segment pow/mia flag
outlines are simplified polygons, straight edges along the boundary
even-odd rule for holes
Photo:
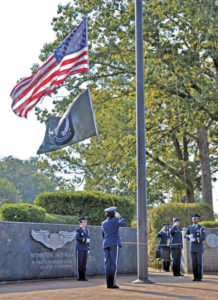
[[[46,131],[43,143],[38,150],[36,154],[40,154],[57,150],[70,145],[74,143],[82,141],[92,136],[97,135],[97,131],[94,113],[91,99],[89,90],[86,91],[79,95],[71,104],[67,110],[62,117],[50,117],[46,122]]]

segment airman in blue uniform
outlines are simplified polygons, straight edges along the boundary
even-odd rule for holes
[[[158,248],[160,251],[162,261],[163,269],[167,272],[169,272],[170,264],[170,238],[169,227],[169,223],[165,223],[164,222],[163,227],[160,232],[157,233],[157,237],[160,238],[158,245]]]
[[[117,207],[111,207],[104,210],[105,211],[105,215],[107,218],[102,224],[103,249],[104,251],[105,274],[106,278],[107,288],[119,288],[116,284],[116,276],[118,260],[119,249],[121,246],[121,241],[119,233],[119,227],[122,227],[126,226],[126,221],[122,218],[118,212],[116,212]]]
[[[193,281],[202,281],[203,275],[203,257],[204,247],[203,242],[205,239],[205,235],[206,235],[205,231],[205,227],[202,226],[198,224],[200,217],[198,214],[193,214],[192,217],[193,225],[189,225],[185,233],[185,238],[189,240],[190,240],[190,249],[192,260],[192,265],[194,278]]]
[[[169,231],[171,240],[170,243],[170,245],[172,253],[173,265],[172,267],[174,276],[183,276],[180,271],[181,259],[182,250],[183,246],[182,237],[182,231],[180,227],[180,219],[175,217],[173,220],[174,225],[171,227]]]
[[[82,281],[87,281],[86,274],[87,261],[89,248],[90,239],[89,236],[89,232],[87,228],[86,229],[87,223],[87,219],[89,219],[85,216],[79,218],[79,223],[80,227],[76,229],[76,249],[77,265],[77,269],[78,273],[77,276],[77,280]]]

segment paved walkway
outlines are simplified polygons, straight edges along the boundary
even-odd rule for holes
[[[132,281],[136,279],[136,275],[118,276],[118,282],[120,289],[114,290],[105,288],[105,282],[103,277],[90,277],[88,282],[78,282],[75,278],[69,279],[40,280],[34,281],[28,281],[4,283],[0,283],[0,300],[52,300],[87,299],[97,299],[101,300],[112,299],[146,299],[150,300],[155,299],[159,300],[166,299],[170,300],[177,299],[197,300],[218,299],[218,274],[209,274],[204,276],[204,282],[192,282],[192,275],[187,275],[183,277],[174,277],[170,274],[153,271],[149,273],[149,278],[155,283],[151,284],[133,284]]]

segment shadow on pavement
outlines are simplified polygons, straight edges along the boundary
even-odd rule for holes
[[[218,289],[211,289],[203,288],[198,286],[199,283],[195,284],[197,283],[192,283],[197,285],[194,287],[186,286],[182,285],[184,286],[175,285],[165,284],[159,283],[155,283],[155,285],[167,287],[171,287],[185,289],[192,289],[197,290],[195,289],[204,291],[217,292],[218,294]],[[217,282],[215,283],[216,282],[212,282],[217,285]],[[205,280],[204,282],[206,282]],[[218,298],[218,295],[217,296]]]
[[[150,295],[164,297],[176,299],[183,299],[196,300],[196,297],[189,296],[185,296],[173,294],[170,294],[162,292],[155,292],[151,291],[139,290],[127,289],[121,288],[118,290],[122,291],[138,293],[144,294],[146,297],[146,295]]]
[[[38,280],[29,281],[11,282],[6,282],[0,283],[0,294],[9,293],[13,293],[32,292],[50,290],[64,289],[81,288],[89,288],[94,287],[105,284],[104,278],[95,278],[97,277],[89,279],[90,280],[86,282],[78,282],[75,278],[69,279],[70,278],[62,279],[64,278],[60,279]]]

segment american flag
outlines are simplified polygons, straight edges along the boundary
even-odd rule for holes
[[[88,50],[87,27],[87,18],[85,17],[81,23],[75,28],[71,32],[55,50],[51,56],[33,75],[22,80],[14,87],[10,95],[13,100],[12,105],[12,109],[17,116],[27,118],[28,112],[35,107],[40,100],[47,95],[51,94],[57,86],[61,84],[69,76],[76,73],[88,72]]]

